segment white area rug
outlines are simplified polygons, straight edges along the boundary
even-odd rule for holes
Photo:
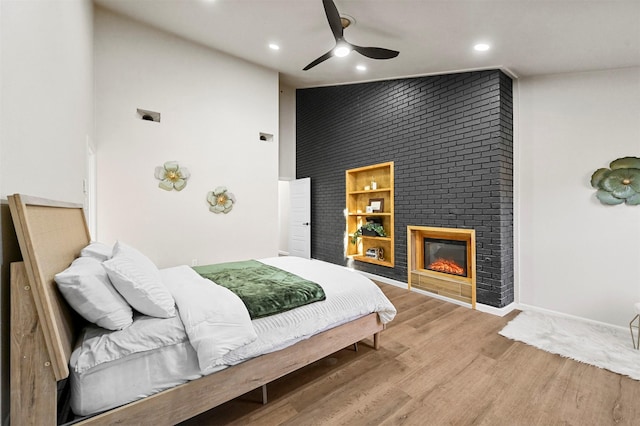
[[[633,349],[630,331],[593,323],[529,311],[524,311],[506,325],[499,334],[508,338],[534,346],[543,350],[615,372],[629,377],[636,380],[640,380],[640,351]]]

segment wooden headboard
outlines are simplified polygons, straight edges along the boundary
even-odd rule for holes
[[[53,275],[66,269],[90,241],[90,236],[83,210],[81,205],[54,201],[17,194],[8,197],[12,217],[16,231],[34,301],[43,332],[48,353],[56,380],[61,380],[69,376],[68,364],[82,321],[68,305],[58,290]]]

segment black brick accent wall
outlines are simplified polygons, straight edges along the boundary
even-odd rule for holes
[[[297,113],[296,173],[298,178],[310,177],[312,197],[312,257],[345,266],[345,170],[388,161],[395,162],[395,268],[390,268],[354,261],[356,269],[401,281],[407,282],[407,225],[470,228],[476,229],[477,255],[477,301],[481,303],[502,308],[513,301],[513,143],[512,80],[499,70],[484,71],[297,90]]]

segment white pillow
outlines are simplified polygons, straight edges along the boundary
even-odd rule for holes
[[[101,262],[91,257],[79,257],[65,270],[55,275],[55,280],[59,289],[71,307],[87,320],[109,330],[119,330],[125,328],[131,324],[133,314],[132,309],[112,285],[106,272],[102,266]]]
[[[175,302],[169,291],[162,282],[159,270],[152,261],[139,251],[118,241],[114,246],[112,259],[103,262],[103,266],[106,270],[114,286],[118,291],[135,310],[147,315],[162,318],[175,317]]]
[[[112,247],[106,244],[99,242],[91,242],[90,244],[81,250],[80,255],[86,257],[92,257],[102,262],[107,260],[112,257]]]

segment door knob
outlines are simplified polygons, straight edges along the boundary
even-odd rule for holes
[[[303,223],[302,224],[302,225],[307,226],[309,226],[310,223],[309,222],[305,222]]]

